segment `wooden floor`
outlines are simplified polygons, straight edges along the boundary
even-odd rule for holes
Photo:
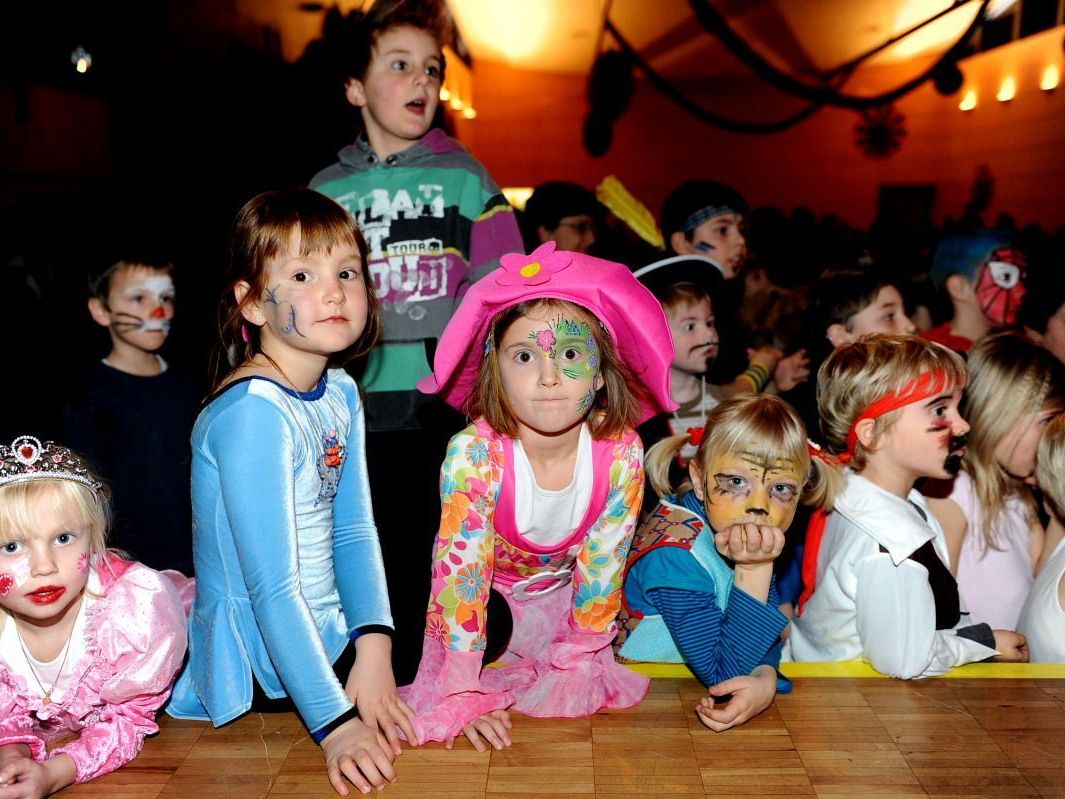
[[[822,678],[797,680],[794,694],[781,697],[758,721],[719,735],[701,727],[692,710],[703,689],[692,679],[655,679],[649,697],[637,708],[575,720],[539,720],[515,715],[512,747],[504,752],[478,753],[465,743],[448,752],[439,744],[408,750],[397,760],[399,782],[385,791],[387,797],[470,799],[545,799],[558,797],[643,798],[670,796],[997,797],[1065,797],[1065,680],[999,679],[902,681]],[[62,797],[287,797],[335,797],[325,777],[320,752],[292,715],[250,715],[218,731],[200,723],[162,719],[162,729],[132,764],[111,775],[61,793]]]

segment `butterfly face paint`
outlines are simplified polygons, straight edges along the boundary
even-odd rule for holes
[[[755,452],[721,454],[710,463],[705,476],[695,461],[690,464],[692,480],[698,497],[703,501],[711,525],[716,532],[741,523],[769,524],[785,531],[792,522],[805,480],[799,464],[792,460],[771,458]]]
[[[975,289],[976,296],[981,309],[986,317],[996,325],[1015,325],[1024,293],[1025,261],[1022,253],[1012,248],[1000,248],[992,253],[987,264],[981,269]]]

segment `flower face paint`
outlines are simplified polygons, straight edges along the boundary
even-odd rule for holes
[[[1015,325],[1024,293],[1025,261],[1022,253],[1012,248],[1000,248],[992,253],[987,264],[982,268],[977,281],[975,291],[981,310],[988,319],[998,325]]]
[[[592,320],[583,314],[577,316],[575,311],[563,316],[546,310],[518,318],[507,329],[498,345],[499,368],[508,403],[519,422],[539,432],[554,433],[563,431],[582,421],[593,405],[596,392],[602,385],[599,347],[591,328]]]
[[[775,526],[784,532],[791,525],[801,494],[805,476],[796,462],[788,459],[768,458],[753,451],[720,455],[710,463],[704,476],[698,463],[693,460],[689,466],[696,495],[704,504],[711,525],[715,531],[722,531],[736,524],[751,523]]]

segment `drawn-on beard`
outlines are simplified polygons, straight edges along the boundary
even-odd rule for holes
[[[944,468],[946,472],[952,476],[957,476],[961,469],[962,465],[963,453],[961,452],[968,444],[968,435],[962,435],[960,436],[952,436],[948,444],[948,449],[949,453],[944,462]]]

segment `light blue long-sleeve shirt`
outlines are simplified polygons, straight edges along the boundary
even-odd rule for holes
[[[310,730],[318,730],[353,707],[331,667],[356,629],[370,625],[392,626],[380,547],[373,519],[365,465],[363,413],[356,384],[343,370],[329,370],[315,389],[301,394],[265,378],[253,377],[230,384],[210,401],[198,418],[192,434],[193,539],[198,591],[190,620],[190,657],[167,711],[176,717],[210,719],[217,727],[250,710],[254,677],[269,698],[290,696]]]

